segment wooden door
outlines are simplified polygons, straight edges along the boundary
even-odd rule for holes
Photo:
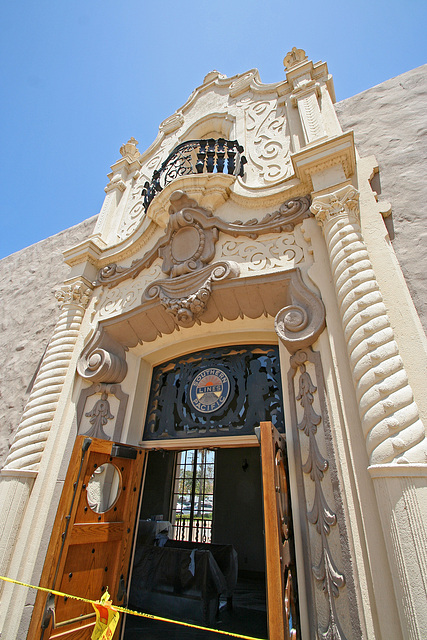
[[[266,551],[267,605],[269,640],[295,640],[297,636],[297,630],[296,607],[294,595],[296,584],[294,563],[292,558],[293,554],[291,546],[291,517],[286,472],[286,460],[285,439],[274,427],[271,422],[261,422],[259,432],[260,436],[264,514],[265,545]]]
[[[40,582],[40,586],[98,601],[107,587],[114,604],[125,606],[127,578],[143,468],[144,452],[139,448],[97,439],[78,436],[76,441],[62,493]],[[29,640],[37,639],[90,640],[96,616],[91,605],[69,598],[49,596],[42,592],[38,592],[28,636]],[[118,638],[119,632],[117,628],[114,638]]]

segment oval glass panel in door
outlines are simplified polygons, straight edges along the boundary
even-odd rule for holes
[[[117,468],[112,463],[106,463],[95,469],[89,481],[87,487],[87,501],[90,508],[97,513],[104,513],[113,507],[119,496],[121,488],[120,474]]]

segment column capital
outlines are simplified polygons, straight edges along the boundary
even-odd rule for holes
[[[350,185],[346,186],[332,192],[315,197],[312,202],[310,209],[314,216],[321,226],[326,225],[329,221],[334,220],[340,217],[345,217],[355,222],[360,222],[359,215],[359,191]]]
[[[69,284],[65,284],[59,289],[55,291],[55,296],[62,310],[68,303],[68,305],[72,304],[80,307],[84,309],[86,308],[89,302],[93,287],[83,280],[79,280]]]

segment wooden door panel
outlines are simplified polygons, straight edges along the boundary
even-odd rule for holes
[[[285,437],[278,432],[270,422],[261,422],[260,427],[260,435],[264,513],[267,586],[267,604],[269,640],[296,640],[297,636],[296,625],[296,608],[293,591],[295,579],[295,569],[291,552],[291,516],[286,474],[286,450]]]
[[[72,530],[70,538],[70,544],[76,544],[74,545],[85,544],[91,542],[93,543],[112,542],[119,540],[123,537],[125,531],[123,522],[119,522],[117,523],[111,523],[81,524],[75,524]]]
[[[61,592],[98,601],[107,587],[114,603],[122,605],[130,558],[143,466],[144,454],[143,450],[102,440],[80,437],[76,441],[59,505],[40,585]],[[71,598],[55,597],[54,615],[48,616],[48,626],[41,636],[41,627],[48,595],[38,592],[28,638],[76,640],[89,640],[95,621],[95,615],[91,605]],[[110,488],[118,487],[118,497],[110,504],[104,503],[97,512],[96,502],[102,499],[102,486],[108,487],[107,496]],[[89,482],[95,471],[94,481],[88,490]],[[107,463],[113,466],[103,467]]]

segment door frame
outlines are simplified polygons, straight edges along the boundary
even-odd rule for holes
[[[265,475],[261,453],[269,457],[267,461],[268,465],[274,465],[274,457],[272,453],[272,448],[267,446],[255,435],[189,438],[185,440],[173,439],[141,442],[139,446],[147,452],[163,450],[180,452],[184,450],[214,448],[220,449],[233,448],[259,448],[261,458],[260,481],[262,488],[262,507],[264,527],[264,546],[266,585],[268,636],[269,640],[293,640],[296,636],[290,636],[286,627],[285,599],[290,597],[290,592],[285,593],[285,589],[280,575],[281,571],[282,560],[279,550],[279,526],[277,516],[275,525],[271,519],[272,505],[275,500],[274,495],[277,488],[272,486],[270,491],[266,490],[265,476],[267,476],[267,482],[274,480],[274,470],[270,469],[270,473]],[[138,507],[135,523],[139,520],[142,505],[148,461],[148,456],[144,456],[144,468]],[[135,534],[129,563],[127,593],[128,599],[132,577],[132,573],[136,547],[136,537]],[[279,435],[270,422],[263,422],[260,427],[261,433],[266,434],[274,430]],[[283,602],[283,614],[277,618],[275,608]],[[122,622],[120,638],[124,638],[126,619],[126,614]],[[274,563],[273,557],[277,560],[277,566],[272,573],[271,569]],[[266,512],[268,508],[270,518],[268,523]],[[285,442],[285,434],[280,434]],[[268,548],[274,545],[273,552]]]

